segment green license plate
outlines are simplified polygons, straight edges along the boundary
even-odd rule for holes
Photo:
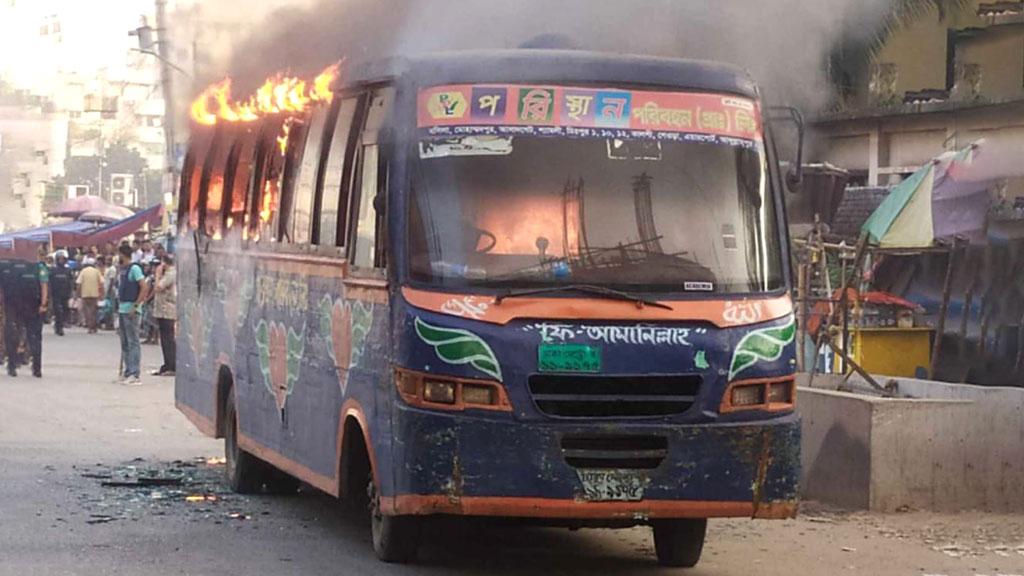
[[[547,345],[541,344],[538,349],[538,363],[540,372],[556,372],[599,373],[601,369],[601,349],[597,347],[579,344],[569,344]]]

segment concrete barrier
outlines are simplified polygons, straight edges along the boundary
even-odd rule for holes
[[[903,508],[940,511],[981,510],[997,512],[1024,512],[1024,388],[999,388],[951,384],[911,379],[879,377],[879,382],[897,381],[900,398],[879,398],[864,381],[852,377],[848,385],[852,392],[835,391],[840,381],[836,377],[816,375],[811,389],[803,377],[798,402],[803,419],[803,497],[848,508],[891,512]]]

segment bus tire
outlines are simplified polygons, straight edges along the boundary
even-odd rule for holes
[[[225,409],[225,432],[224,436],[225,452],[225,473],[227,482],[232,491],[242,494],[254,494],[260,491],[266,478],[266,465],[257,458],[241,449],[238,444],[238,423],[234,402],[229,400]]]
[[[655,522],[652,527],[657,558],[660,565],[670,567],[692,568],[697,565],[701,557],[706,535],[707,519],[675,519]]]
[[[420,534],[420,519],[413,516],[389,516],[381,513],[380,497],[371,481],[368,491],[370,496],[371,527],[372,539],[374,550],[379,560],[386,563],[404,564],[414,560],[419,546]]]

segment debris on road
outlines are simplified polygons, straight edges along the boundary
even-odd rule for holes
[[[106,515],[96,514],[91,514],[85,522],[90,525],[103,524],[111,522],[118,520],[118,518]]]
[[[179,478],[140,477],[136,478],[137,479],[124,481],[117,480],[103,481],[100,486],[107,487],[130,488],[165,486],[176,486],[181,484],[182,480]]]
[[[79,477],[99,481],[91,487],[99,486],[100,491],[89,488],[79,495],[79,501],[89,513],[86,523],[101,524],[118,520],[138,520],[145,516],[170,516],[178,514],[208,519],[218,523],[224,518],[235,520],[251,520],[258,514],[242,513],[237,511],[238,504],[249,501],[246,497],[231,493],[223,481],[223,458],[198,457],[191,461],[150,462],[140,459],[114,466],[99,464],[87,467],[77,466]],[[235,510],[221,512],[216,509],[228,502]]]

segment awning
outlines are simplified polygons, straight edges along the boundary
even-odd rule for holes
[[[51,239],[51,234],[55,233],[60,234],[88,234],[99,227],[94,223],[76,221],[22,230],[10,233],[0,236],[0,246],[11,246],[13,240],[17,240],[30,241],[38,243],[49,243]]]
[[[78,221],[49,226],[23,230],[0,236],[0,251],[12,251],[15,247],[15,241],[22,243],[26,242],[51,244],[55,248],[100,246],[108,242],[116,242],[140,230],[148,224],[152,229],[161,226],[163,222],[164,206],[160,204],[113,223],[103,226],[90,222],[82,222]]]
[[[922,248],[932,246],[936,238],[946,238],[959,235],[975,238],[982,238],[990,202],[989,190],[993,181],[978,177],[971,165],[979,145],[972,145],[962,151],[944,154],[929,162],[908,178],[894,187],[888,196],[863,225],[862,231],[873,245],[889,248]]]
[[[161,203],[124,219],[96,229],[87,234],[80,234],[65,236],[54,236],[54,245],[61,246],[83,247],[90,246],[100,246],[109,242],[116,242],[140,230],[147,225],[153,228],[161,226],[165,209]],[[60,243],[59,239],[65,241]]]

